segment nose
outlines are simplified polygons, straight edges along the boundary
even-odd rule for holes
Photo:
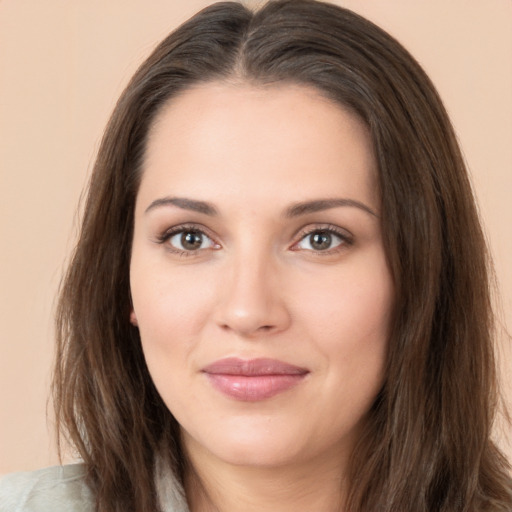
[[[282,281],[277,264],[264,254],[257,255],[253,253],[249,256],[239,257],[234,261],[227,263],[228,268],[221,278],[221,290],[216,310],[216,323],[221,328],[247,338],[256,337],[264,333],[276,333],[286,330],[290,323],[291,317],[287,305],[285,291],[282,286]]]

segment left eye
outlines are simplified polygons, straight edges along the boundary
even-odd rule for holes
[[[338,247],[345,241],[343,237],[331,231],[325,230],[318,230],[310,233],[303,237],[296,246],[298,248],[313,251],[326,251]]]
[[[213,247],[215,244],[209,237],[200,231],[196,230],[184,230],[174,234],[168,239],[171,246],[177,250],[190,252]]]

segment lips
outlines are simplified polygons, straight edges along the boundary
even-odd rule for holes
[[[215,362],[205,367],[202,371],[206,376],[213,387],[228,397],[236,400],[252,402],[271,398],[296,386],[304,379],[309,372],[306,368],[303,368],[276,360],[263,358],[250,360],[244,360],[236,358],[227,358]]]

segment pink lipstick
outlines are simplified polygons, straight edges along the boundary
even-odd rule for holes
[[[209,365],[202,369],[214,388],[233,399],[250,402],[264,400],[290,389],[300,383],[309,372],[307,369],[288,364],[281,361],[265,358],[249,360],[244,360],[236,358],[225,358]]]

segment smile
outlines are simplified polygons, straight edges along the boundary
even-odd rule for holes
[[[226,358],[213,363],[202,370],[213,387],[225,395],[236,400],[252,402],[268,399],[292,388],[301,382],[309,372],[307,369],[288,364],[281,361],[270,359],[264,359],[244,360],[236,358]]]

